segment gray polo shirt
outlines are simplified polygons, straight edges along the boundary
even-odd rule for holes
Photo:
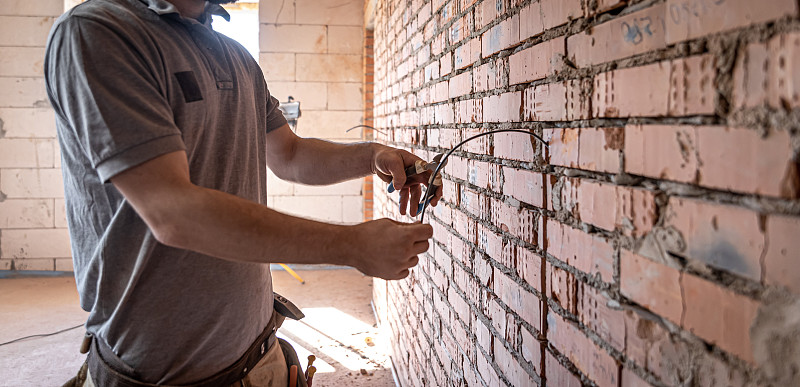
[[[266,133],[285,124],[276,99],[271,97],[258,64],[240,44],[211,30],[209,12],[222,10],[217,6],[208,6],[204,24],[180,16],[173,5],[163,0],[91,0],[72,9],[55,23],[49,39],[45,67],[48,94],[56,113],[64,179],[67,213],[76,278],[82,307],[90,313],[86,328],[108,344],[124,363],[132,367],[144,382],[177,384],[192,382],[214,374],[234,362],[265,327],[272,313],[272,286],[268,265],[231,262],[160,244],[137,213],[108,180],[117,174],[167,152],[186,150],[192,182],[264,204],[266,200]]]

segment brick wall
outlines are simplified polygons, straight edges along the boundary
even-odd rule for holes
[[[402,385],[621,386],[800,386],[800,296],[800,209],[797,161],[800,148],[800,76],[793,73],[800,63],[800,22],[796,0],[431,0],[379,0],[375,17],[375,119],[378,139],[429,158],[473,134],[500,128],[525,128],[547,139],[549,150],[527,136],[514,133],[484,137],[455,153],[444,173],[444,201],[425,218],[435,227],[434,244],[407,279],[395,282],[375,281],[374,302],[383,328],[392,338],[392,357]],[[386,184],[375,181],[375,216],[395,216],[398,196],[386,194]]]
[[[301,102],[302,117],[298,121],[297,134],[304,137],[313,137],[343,142],[361,141],[361,130],[345,131],[350,127],[361,124],[364,117],[362,94],[363,20],[363,3],[359,1],[333,0],[261,0],[259,4],[260,22],[260,63],[272,95],[284,102],[290,95]],[[268,205],[278,210],[297,215],[335,222],[360,222],[363,218],[363,181],[357,180],[324,187],[314,187],[288,183],[276,178],[270,171],[268,182]]]
[[[57,16],[64,12],[65,0],[39,0],[35,1],[12,0],[4,1],[0,10],[0,270],[72,270],[71,255],[64,211],[63,189],[60,167],[60,157],[56,137],[54,113],[47,100],[43,75],[44,48],[49,31]]]
[[[374,127],[374,31],[371,27],[364,30],[363,72],[363,82],[362,80],[364,111],[364,125],[370,127]],[[374,218],[373,207],[373,191],[374,187],[373,176],[368,176],[364,178],[363,189],[364,205],[363,203],[364,217],[364,221],[372,220]],[[366,141],[374,141],[374,131],[369,128],[364,128],[362,132],[362,139]]]

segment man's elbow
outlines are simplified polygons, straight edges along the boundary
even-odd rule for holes
[[[186,248],[190,243],[189,236],[184,227],[182,227],[173,221],[163,221],[159,222],[154,222],[151,225],[148,221],[148,226],[153,234],[154,238],[160,243],[167,246],[177,248]]]

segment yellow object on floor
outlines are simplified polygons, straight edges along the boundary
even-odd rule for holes
[[[285,269],[288,273],[303,284],[306,282],[293,270],[285,264],[279,263],[279,265]]]

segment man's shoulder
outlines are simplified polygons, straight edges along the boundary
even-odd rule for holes
[[[124,26],[140,22],[143,20],[157,20],[157,16],[148,10],[140,0],[89,0],[74,7],[59,18],[54,25],[54,29],[64,24],[73,25],[79,25],[86,22],[93,22],[108,26]]]

